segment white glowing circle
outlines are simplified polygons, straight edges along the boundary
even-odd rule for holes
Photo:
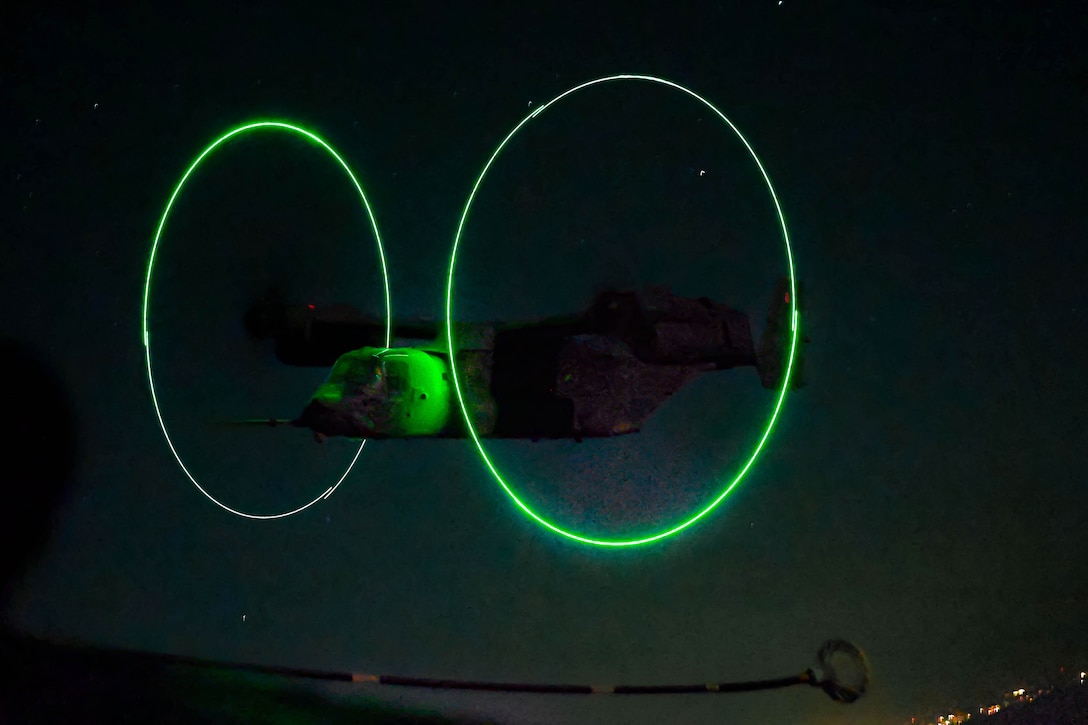
[[[156,417],[168,446],[183,473],[204,496],[224,510],[241,517],[263,520],[282,518],[298,513],[329,497],[349,475],[365,446],[366,440],[362,441],[354,456],[338,480],[311,501],[292,510],[273,514],[253,514],[235,509],[219,501],[204,488],[186,466],[171,438],[161,412],[155,388],[151,357],[150,336],[148,330],[148,314],[150,298],[150,286],[156,255],[167,219],[185,183],[202,161],[227,140],[245,133],[260,129],[274,129],[288,131],[302,136],[328,152],[346,172],[357,191],[367,213],[376,242],[383,275],[386,310],[386,347],[390,346],[391,334],[391,304],[387,265],[375,218],[361,185],[342,157],[323,140],[308,130],[286,123],[275,121],[261,121],[247,124],[227,132],[208,146],[189,167],[175,188],[164,210],[156,231],[148,262],[144,288],[142,315],[142,340],[145,352],[146,374]]]

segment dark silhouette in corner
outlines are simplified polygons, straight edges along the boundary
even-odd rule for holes
[[[76,473],[79,454],[78,419],[65,383],[30,347],[7,337],[0,337],[0,380],[4,381],[7,418],[15,423],[0,440],[3,468],[0,478],[0,536],[2,540],[0,584],[0,666],[6,674],[0,681],[0,723],[82,722],[87,723],[223,723],[252,722],[331,723],[404,723],[428,725],[466,721],[368,702],[363,691],[355,703],[332,702],[304,682],[283,677],[165,662],[145,655],[86,644],[53,642],[15,630],[8,620],[8,606],[14,591],[45,550],[59,508],[63,506]]]

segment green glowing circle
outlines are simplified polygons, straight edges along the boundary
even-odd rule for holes
[[[147,379],[156,416],[167,444],[179,466],[186,476],[209,500],[229,512],[242,517],[254,519],[272,519],[286,517],[299,512],[330,496],[346,478],[354,466],[366,442],[362,441],[359,448],[339,479],[311,501],[292,510],[274,514],[251,514],[234,509],[217,500],[199,483],[185,465],[170,436],[161,412],[154,382],[148,320],[151,280],[159,244],[170,213],[185,183],[203,161],[215,150],[229,140],[252,132],[268,130],[287,131],[303,137],[330,154],[346,173],[357,191],[367,214],[376,240],[384,284],[386,323],[386,348],[391,344],[391,307],[389,283],[385,255],[374,215],[360,183],[343,158],[326,142],[310,131],[287,123],[275,121],[258,121],[243,125],[227,132],[214,141],[199,154],[182,176],[165,207],[156,230],[148,261],[143,295],[142,314],[142,342],[144,347]]]
[[[799,318],[796,306],[796,288],[794,264],[788,232],[780,203],[766,170],[750,144],[733,123],[711,103],[694,92],[676,83],[652,76],[638,75],[614,75],[586,82],[569,89],[534,110],[512,129],[494,150],[472,187],[458,224],[450,255],[446,289],[446,320],[447,346],[456,396],[467,428],[482,460],[502,489],[523,513],[538,524],[559,535],[583,544],[612,547],[636,546],[662,540],[678,533],[703,518],[717,507],[739,484],[758,458],[778,420],[791,379],[798,339]],[[778,397],[761,436],[741,469],[708,504],[688,518],[651,535],[629,539],[602,539],[589,537],[563,528],[548,520],[530,508],[504,479],[488,454],[473,424],[457,373],[453,331],[453,286],[459,247],[471,206],[487,173],[508,142],[527,124],[561,99],[592,86],[613,81],[638,81],[654,83],[675,89],[697,100],[724,122],[743,143],[759,170],[775,207],[788,262],[792,332],[786,371]]]

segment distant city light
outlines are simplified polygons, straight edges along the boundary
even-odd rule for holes
[[[1046,688],[1033,689],[1031,693],[1024,687],[1003,693],[1001,704],[983,705],[978,706],[978,716],[992,716],[1004,711],[1013,710],[1026,707],[1027,703],[1031,703],[1054,692],[1056,687],[1052,686]],[[911,716],[910,723],[926,723],[930,725],[956,725],[973,720],[971,713],[957,710],[949,715],[930,715],[920,719]],[[1088,680],[1088,670],[1071,670],[1070,678],[1073,672],[1079,673],[1079,684],[1084,685]],[[1064,673],[1066,668],[1062,667],[1059,672]],[[1070,681],[1063,678],[1064,683]]]

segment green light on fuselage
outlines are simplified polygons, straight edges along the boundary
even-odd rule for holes
[[[314,394],[313,400],[351,422],[361,435],[398,437],[439,435],[443,432],[449,420],[451,400],[447,363],[443,358],[418,349],[364,347],[344,354],[337,361],[326,380]]]
[[[445,360],[422,350],[404,348],[387,350],[375,356],[381,361],[381,368],[390,402],[395,408],[395,415],[391,418],[400,428],[396,435],[417,436],[437,435],[446,427],[450,412],[450,388],[448,380],[448,366]]]

